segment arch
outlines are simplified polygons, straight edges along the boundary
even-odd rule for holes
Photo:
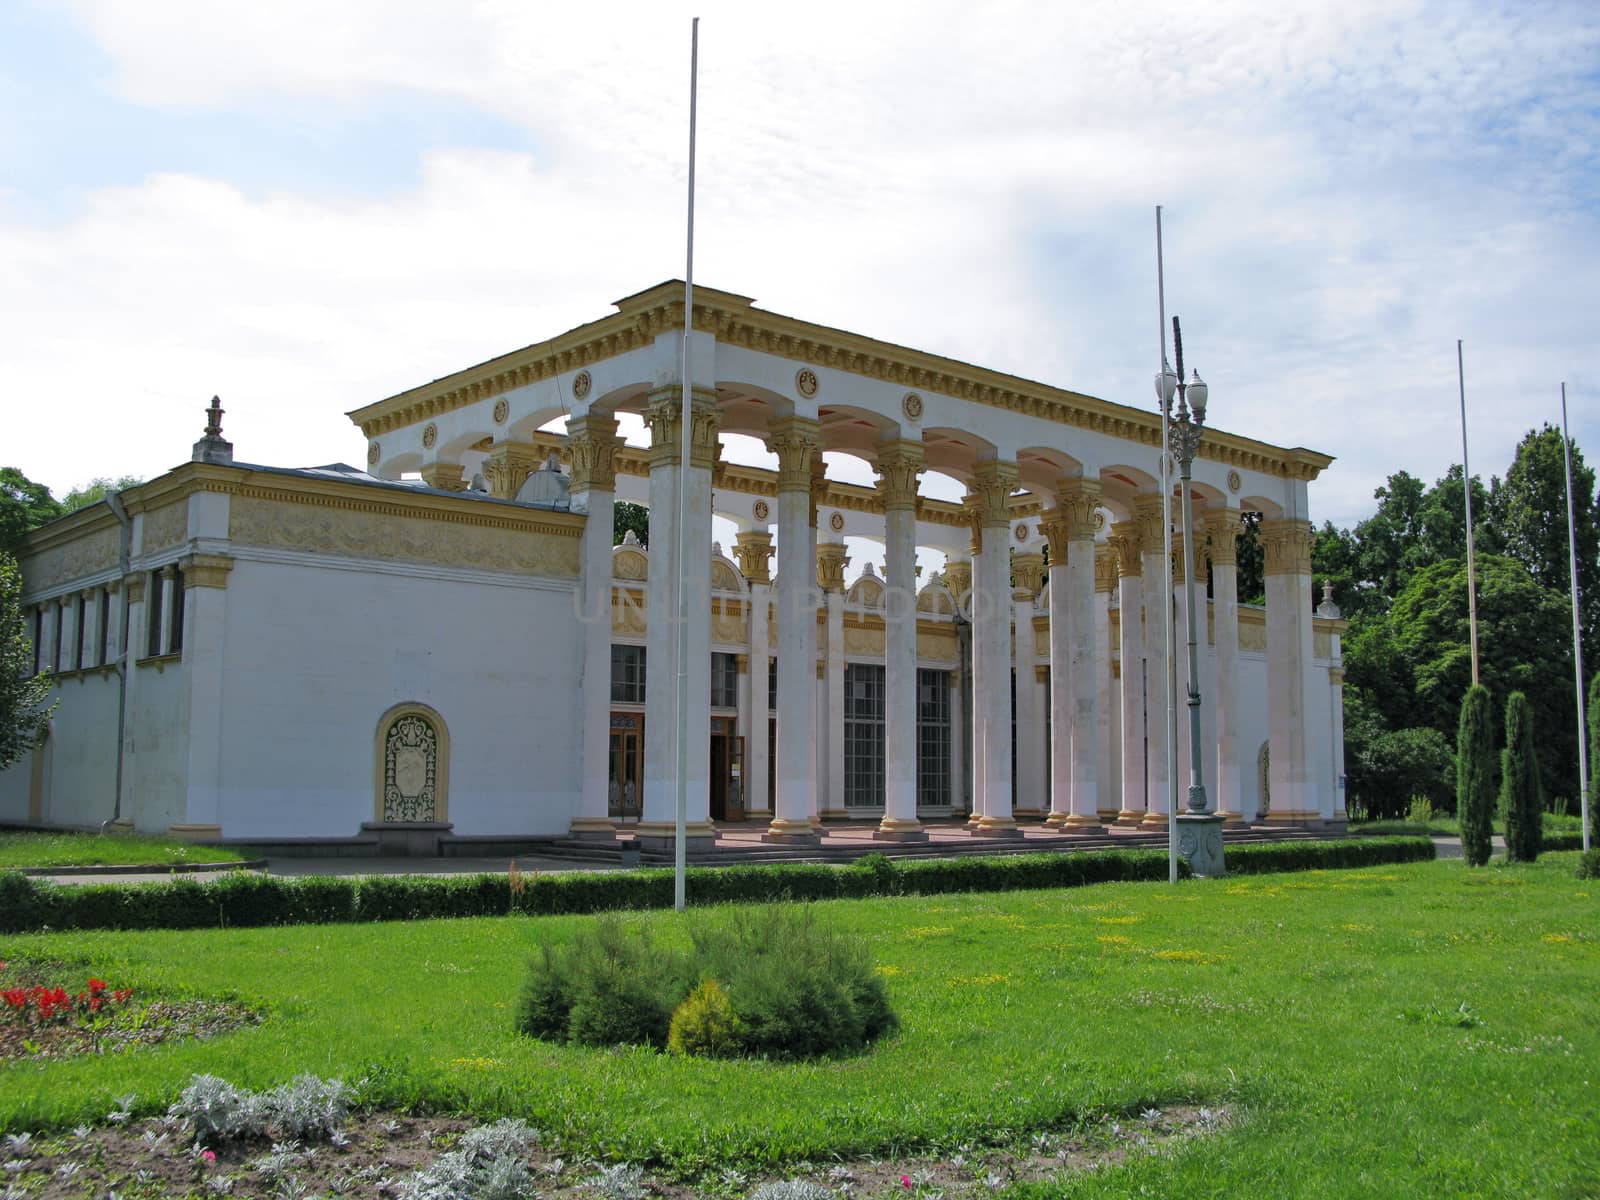
[[[379,823],[439,822],[448,821],[449,731],[439,712],[420,702],[406,701],[392,707],[384,713],[377,724],[375,740],[375,821]]]
[[[716,388],[719,407],[719,432],[738,433],[763,439],[768,435],[772,421],[794,415],[796,407],[793,399],[759,385],[738,380],[719,381]]]
[[[464,454],[477,448],[480,442],[487,441],[492,442],[493,430],[475,427],[466,430],[438,444],[434,450],[433,461],[440,462],[460,463]]]
[[[747,589],[745,580],[733,562],[724,555],[714,555],[711,562],[711,587],[714,592],[731,593],[742,596]]]
[[[1056,497],[1056,483],[1062,478],[1077,478],[1085,474],[1082,462],[1064,451],[1050,447],[1030,446],[1018,450],[1017,461],[1022,487],[1043,501],[1053,505]]]
[[[1240,496],[1238,506],[1241,511],[1254,511],[1262,513],[1265,519],[1280,519],[1284,513],[1282,506],[1278,503],[1260,495]]]
[[[612,576],[616,579],[644,581],[648,579],[649,555],[646,548],[638,544],[636,539],[629,541],[626,537],[623,542],[613,547],[612,554]]]
[[[917,607],[918,612],[954,617],[959,611],[958,603],[944,582],[942,576],[936,576],[918,592]]]
[[[900,427],[897,422],[876,412],[853,406],[829,403],[819,407],[818,413],[823,451],[847,453],[871,462],[876,460],[878,443],[900,437]]]
[[[926,464],[928,469],[952,476],[967,484],[972,480],[977,462],[993,460],[998,454],[997,446],[969,430],[951,427],[934,426],[923,429]]]
[[[505,440],[520,442],[529,442],[545,425],[570,417],[570,412],[568,406],[558,403],[544,405],[519,415],[509,422],[505,429]]]
[[[869,564],[865,571],[846,591],[846,605],[867,609],[875,609],[883,607],[885,592],[885,584],[872,570]]]
[[[422,454],[415,452],[406,452],[384,456],[371,472],[378,478],[391,481],[400,480],[404,474],[418,472],[423,465]]]

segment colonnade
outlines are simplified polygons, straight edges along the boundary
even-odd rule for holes
[[[1171,771],[1187,776],[1186,721],[1176,763],[1169,761],[1163,718],[1173,681],[1165,668],[1163,604],[1174,604],[1181,623],[1182,563],[1166,559],[1160,494],[1135,494],[1129,516],[1102,533],[1103,483],[1094,477],[1065,477],[1034,491],[1046,504],[1035,525],[1042,543],[1012,547],[1018,464],[992,459],[975,464],[967,482],[973,558],[949,562],[944,578],[971,623],[971,712],[970,763],[957,730],[955,776],[971,772],[970,831],[980,837],[1016,837],[1020,815],[1069,831],[1095,832],[1110,824],[1165,826]],[[777,580],[768,575],[774,540],[766,528],[740,531],[734,548],[749,588],[748,709],[764,715],[769,655],[776,653],[776,739],[773,795],[763,798],[768,768],[764,721],[747,740],[746,773],[755,812],[770,804],[769,840],[804,843],[816,840],[822,817],[843,815],[843,545],[817,542],[817,502],[826,487],[819,422],[789,416],[771,422],[766,445],[776,456]],[[714,392],[696,389],[691,414],[691,461],[681,463],[679,389],[661,387],[648,396],[650,547],[643,809],[636,835],[647,845],[675,837],[675,765],[680,718],[688,747],[688,838],[711,839],[705,747],[709,738],[710,584],[707,570],[679,571],[675,558],[679,487],[688,488],[689,546],[709,546],[718,421]],[[917,812],[918,710],[916,569],[918,481],[927,464],[921,441],[893,439],[877,446],[875,465],[886,549],[884,627],[886,792],[879,837],[912,841],[926,836]],[[1307,718],[1313,681],[1309,521],[1285,518],[1265,521],[1271,819],[1309,824],[1336,816],[1326,781],[1315,779]],[[607,836],[613,506],[618,438],[615,418],[592,413],[568,423],[572,508],[587,513],[580,577],[584,629],[582,795],[573,833]],[[1196,553],[1210,562],[1212,645],[1204,680],[1208,789],[1215,810],[1236,825],[1256,819],[1239,758],[1237,545],[1239,510],[1211,505],[1195,530]],[[1036,647],[1032,614],[1047,580],[1049,642]],[[678,717],[677,638],[687,638],[686,709]],[[1038,695],[1033,670],[1040,657],[1048,661],[1048,690]],[[829,649],[819,690],[819,607]],[[1012,720],[1016,723],[1018,807],[1013,811]],[[1114,596],[1119,639],[1114,667],[1109,628]],[[776,599],[776,646],[770,645],[765,612]],[[1014,713],[1012,669],[1019,674]]]

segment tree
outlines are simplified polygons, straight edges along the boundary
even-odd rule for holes
[[[140,484],[143,480],[135,476],[124,476],[114,479],[107,477],[97,477],[82,487],[71,489],[61,501],[62,512],[72,512],[105,499],[108,494],[121,491]]]
[[[29,480],[17,467],[0,468],[0,553],[14,555],[24,535],[29,531],[61,515],[62,509],[45,485]]]
[[[11,765],[36,744],[55,707],[54,703],[47,703],[52,682],[47,672],[32,677],[33,647],[27,633],[21,607],[22,576],[14,558],[0,551],[0,770]]]
[[[1494,752],[1490,693],[1482,685],[1476,684],[1469,688],[1461,704],[1457,746],[1457,808],[1460,822],[1464,857],[1469,867],[1487,864],[1492,848],[1492,822],[1495,793],[1493,778]]]
[[[1500,806],[1504,814],[1507,857],[1514,861],[1534,862],[1540,853],[1542,830],[1542,809],[1537,756],[1534,751],[1532,710],[1524,693],[1515,692],[1507,699],[1505,745],[1502,760],[1502,781]]]
[[[631,530],[635,533],[641,546],[648,546],[649,522],[649,510],[645,505],[624,501],[617,501],[614,506],[614,544],[621,544],[626,533]]]
[[[1261,544],[1259,532],[1262,516],[1258,511],[1246,510],[1241,513],[1241,530],[1236,549],[1237,564],[1236,585],[1238,603],[1260,605],[1265,605],[1264,562],[1264,550]]]
[[[1587,698],[1587,708],[1588,763],[1590,771],[1589,790],[1590,816],[1592,822],[1595,804],[1600,802],[1600,674],[1596,674],[1591,680]]]
[[[1400,819],[1407,814],[1413,797],[1425,797],[1437,812],[1449,811],[1455,803],[1453,781],[1455,766],[1447,738],[1434,728],[1408,728],[1394,731],[1383,730],[1362,739],[1361,754],[1351,757],[1348,783],[1351,803],[1368,819]]]
[[[1520,443],[1504,482],[1496,480],[1490,496],[1491,520],[1502,538],[1505,553],[1523,564],[1540,585],[1569,595],[1571,570],[1567,521],[1565,466],[1561,431],[1547,424],[1540,431],[1529,430]],[[1580,448],[1572,444],[1573,526],[1577,553],[1581,627],[1591,669],[1600,661],[1600,513],[1596,504],[1594,470],[1585,464]]]

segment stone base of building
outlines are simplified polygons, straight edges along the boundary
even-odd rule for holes
[[[1224,830],[1240,830],[1249,828],[1250,824],[1241,813],[1226,811],[1219,811],[1216,815],[1222,818]]]
[[[1320,812],[1309,810],[1275,810],[1269,812],[1260,822],[1269,826],[1284,826],[1320,829],[1325,824]]]
[[[1120,815],[1118,811],[1114,809],[1098,809],[1097,815],[1102,826],[1108,827],[1114,825],[1118,819]]]
[[[1177,816],[1178,834],[1178,853],[1188,861],[1195,874],[1200,877],[1219,877],[1225,873],[1222,833],[1223,818],[1217,813],[1182,813]]]
[[[781,818],[774,818],[761,838],[763,842],[785,845],[816,845],[820,843],[820,834],[809,819],[803,820],[792,820]]]
[[[175,839],[187,841],[213,841],[221,838],[221,828],[219,824],[199,823],[176,823],[168,826],[167,836]]]
[[[1046,818],[1046,810],[1039,808],[1013,808],[1013,817],[1022,820],[1042,820]]]
[[[1103,827],[1098,815],[1093,816],[1085,815],[1069,815],[1061,824],[1060,828],[1065,832],[1072,833],[1098,833],[1103,831]]]
[[[602,842],[615,842],[617,831],[615,826],[608,818],[580,818],[574,820],[569,829],[569,836],[575,840]]]
[[[135,829],[134,823],[131,819],[125,818],[118,818],[111,821],[108,827],[108,831],[112,833],[132,833]]]
[[[1166,829],[1168,822],[1168,815],[1164,813],[1146,812],[1140,822],[1140,827],[1148,829]]]
[[[635,845],[641,852],[653,854],[675,853],[676,843],[676,822],[642,822],[635,827]],[[699,850],[709,850],[715,846],[717,830],[709,821],[686,822],[685,829],[686,852],[691,854]]]
[[[386,857],[438,857],[441,853],[441,839],[452,832],[453,826],[450,822],[364,822],[361,827],[363,834],[374,835],[377,843],[376,854]]]
[[[1014,819],[984,816],[978,823],[968,831],[971,836],[990,839],[1013,840],[1023,840],[1023,831],[1018,828]]]
[[[875,840],[903,843],[920,843],[928,841],[928,834],[917,820],[905,820],[885,817],[872,835]]]
[[[1114,823],[1118,828],[1135,828],[1141,826],[1145,813],[1141,810],[1122,810],[1117,815]]]

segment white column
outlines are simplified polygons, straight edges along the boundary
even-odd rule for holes
[[[1098,716],[1100,662],[1096,651],[1094,518],[1101,492],[1098,480],[1079,479],[1061,480],[1052,540],[1065,552],[1071,674],[1071,807],[1065,828],[1093,832],[1100,829],[1098,803],[1101,738]]]
[[[1342,662],[1341,634],[1345,626],[1339,609],[1332,599],[1332,582],[1326,581],[1322,599],[1316,614],[1330,622],[1330,664],[1328,673],[1330,688],[1330,768],[1325,799],[1319,807],[1326,821],[1343,828],[1348,820],[1346,807],[1343,696],[1344,672]]]
[[[980,815],[979,798],[978,741],[970,697],[976,695],[976,642],[971,624],[971,596],[974,571],[972,558],[947,554],[944,579],[967,623],[964,635],[958,625],[957,642],[958,666],[953,676],[952,734],[959,768],[955,776],[953,804],[956,808],[967,813],[967,825],[974,828]],[[963,695],[962,678],[968,679],[969,688]],[[963,635],[967,644],[962,648]]]
[[[819,448],[818,422],[802,417],[776,422],[767,447],[778,456],[778,691],[776,792],[773,817],[766,838],[779,841],[813,842],[817,837],[809,818],[815,802],[813,753],[816,729],[815,682],[817,656],[814,587],[815,558],[811,525],[811,463]]]
[[[876,466],[879,492],[885,504],[885,736],[886,794],[885,812],[875,836],[888,841],[927,840],[917,818],[918,716],[917,661],[916,513],[917,479],[923,464],[923,447],[919,441],[893,441],[880,446]]]
[[[748,673],[749,718],[745,736],[745,790],[747,819],[771,821],[772,801],[768,786],[768,732],[770,713],[768,708],[770,655],[770,586],[769,563],[772,553],[772,539],[765,529],[741,532],[736,535],[736,551],[741,570],[750,586],[750,607],[748,619],[749,668]]]
[[[1017,828],[1012,812],[1011,745],[1011,597],[1009,551],[1010,526],[1008,499],[1019,478],[1015,463],[994,461],[978,465],[972,487],[978,502],[983,553],[975,569],[974,643],[983,649],[974,702],[982,735],[983,812],[976,831],[982,834],[1012,835]]]
[[[176,623],[176,612],[178,588],[176,566],[170,563],[160,569],[162,588],[160,619],[160,637],[158,643],[161,654],[169,654],[173,652],[180,636]],[[64,645],[63,654],[67,653]]]
[[[960,669],[949,671],[951,730],[951,803],[953,811],[964,811],[966,805],[965,790],[967,784],[965,742],[966,719],[961,686],[962,673]]]
[[[1094,614],[1094,679],[1097,770],[1096,811],[1102,827],[1117,820],[1120,792],[1116,783],[1114,764],[1118,752],[1114,743],[1113,716],[1116,706],[1111,665],[1110,604],[1116,580],[1115,556],[1108,545],[1096,544]]]
[[[1316,783],[1312,776],[1308,723],[1310,711],[1311,661],[1313,652],[1311,550],[1313,531],[1309,521],[1285,519],[1262,522],[1261,536],[1265,557],[1268,657],[1268,687],[1271,806],[1267,821],[1276,824],[1311,825],[1321,823]]]
[[[685,811],[686,835],[691,844],[712,840],[716,833],[709,821],[710,552],[711,469],[716,449],[717,412],[714,394],[696,389],[691,407],[691,461],[684,470],[681,459],[681,388],[674,386],[652,391],[645,416],[651,432],[650,465],[650,566],[648,584],[644,805],[636,835],[642,847],[669,851],[676,839],[676,764],[681,720],[687,750]],[[687,489],[688,528],[684,543],[691,562],[683,581],[683,620],[678,620],[678,564],[675,551],[680,487]],[[677,712],[677,639],[686,638],[686,711]]]
[[[1184,595],[1184,555],[1181,511],[1174,500],[1173,570],[1171,580],[1171,602],[1173,606],[1177,671],[1176,684],[1177,759],[1174,768],[1177,775],[1179,813],[1187,811],[1187,798],[1192,780],[1190,749],[1190,715],[1187,703],[1190,684],[1187,649],[1189,630],[1189,616]],[[1197,582],[1197,588],[1203,597],[1203,589]]]
[[[1119,826],[1137,825],[1144,817],[1146,808],[1144,658],[1142,595],[1142,570],[1139,524],[1129,521],[1113,525],[1110,543],[1117,556],[1119,597],[1121,774],[1122,778],[1121,806],[1117,819]]]
[[[1142,824],[1166,829],[1169,810],[1168,784],[1169,776],[1166,724],[1171,694],[1163,605],[1171,604],[1170,569],[1163,543],[1161,496],[1141,495],[1135,500],[1135,519],[1139,524],[1144,606],[1145,691],[1146,695],[1146,812]]]
[[[1018,554],[1013,560],[1013,577],[1017,584],[1012,593],[1013,607],[1015,692],[1016,768],[1017,773],[1013,817],[1042,819],[1047,815],[1049,801],[1043,766],[1044,714],[1036,672],[1037,648],[1033,623],[1035,589],[1042,586],[1043,564],[1042,555]]]
[[[72,592],[57,599],[61,632],[59,672],[75,671],[80,665],[77,659],[77,640],[78,628],[77,595]]]
[[[114,664],[122,657],[125,647],[124,622],[124,600],[122,590],[122,581],[113,579],[106,586],[107,594],[106,631],[104,664]]]
[[[182,585],[185,591],[182,640],[183,674],[188,690],[188,730],[185,778],[186,790],[183,821],[169,826],[169,833],[179,837],[212,838],[222,834],[222,746],[225,676],[226,580],[234,562],[227,556],[195,555],[184,562]],[[169,614],[175,610],[175,602],[168,597],[163,600]],[[171,630],[165,640],[169,648],[178,638]],[[174,590],[169,578],[167,591]]]
[[[103,665],[100,649],[103,637],[106,614],[100,602],[100,595],[96,589],[86,589],[81,593],[86,625],[82,639],[83,650],[79,662],[80,669]]]
[[[1223,509],[1206,514],[1206,534],[1211,566],[1216,673],[1214,704],[1216,736],[1216,755],[1212,785],[1216,810],[1228,826],[1247,825],[1255,816],[1253,802],[1249,802],[1250,811],[1246,813],[1239,757],[1236,689],[1238,656],[1237,547],[1240,514],[1237,510]]]
[[[1071,817],[1072,777],[1072,682],[1069,556],[1066,516],[1057,508],[1046,512],[1041,528],[1045,532],[1050,549],[1048,602],[1050,615],[1049,629],[1051,744],[1050,767],[1050,812],[1046,822],[1055,828],[1065,826]]]
[[[40,602],[39,608],[43,617],[40,633],[39,661],[43,670],[53,672],[60,670],[56,649],[57,631],[60,626],[60,603],[54,599]]]
[[[817,584],[824,594],[826,639],[823,655],[822,695],[825,741],[819,747],[819,778],[825,779],[827,785],[819,791],[817,816],[829,820],[842,820],[848,816],[845,806],[844,724],[845,720],[844,577],[849,558],[843,543],[820,542],[817,547]]]
[[[574,595],[584,644],[580,693],[581,713],[579,748],[580,794],[570,833],[581,838],[614,839],[616,830],[609,816],[611,671],[615,461],[617,421],[610,415],[590,414],[569,420],[567,435],[572,474],[570,497],[572,512],[587,514],[580,544],[580,587]],[[647,661],[647,680],[657,669],[665,672],[669,664]]]

